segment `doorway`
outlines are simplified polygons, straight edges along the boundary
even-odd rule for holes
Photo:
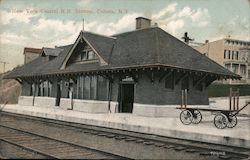
[[[132,113],[134,100],[134,83],[121,83],[119,87],[119,112],[122,113]]]
[[[60,106],[61,90],[61,86],[59,82],[57,85],[57,89],[56,102],[56,106]]]

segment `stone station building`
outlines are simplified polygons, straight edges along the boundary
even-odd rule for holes
[[[188,105],[200,106],[209,104],[207,93],[207,88],[213,81],[223,79],[240,79],[240,76],[226,69],[166,32],[160,28],[150,26],[150,20],[139,16],[136,20],[136,30],[110,36],[101,35],[85,31],[81,31],[75,42],[70,45],[53,48],[43,48],[38,58],[14,70],[4,78],[15,79],[21,83],[22,87],[22,92],[19,98],[19,104],[22,105],[49,107],[58,107],[64,109],[69,109],[91,113],[106,113],[110,112],[129,113],[146,116],[150,115],[157,116],[165,116],[168,108],[181,105],[181,92],[184,88],[188,90]]]

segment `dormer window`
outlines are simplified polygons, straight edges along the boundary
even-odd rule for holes
[[[83,51],[82,49],[81,56],[81,61],[89,60],[93,60],[97,59],[97,55],[90,49],[84,49]]]

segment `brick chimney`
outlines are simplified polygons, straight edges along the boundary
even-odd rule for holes
[[[137,17],[136,20],[136,29],[140,29],[147,28],[151,26],[151,20],[147,18],[141,17]]]

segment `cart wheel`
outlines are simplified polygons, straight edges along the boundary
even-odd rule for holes
[[[217,127],[215,128],[222,129],[223,129],[227,126],[228,120],[227,116],[222,113],[218,114],[214,117],[214,125]]]
[[[188,110],[183,110],[180,114],[180,119],[183,124],[188,125],[192,122],[193,117],[191,112]]]
[[[237,118],[234,114],[234,116],[229,115],[228,120],[227,126],[228,128],[232,128],[236,126],[237,124]]]
[[[194,110],[193,115],[192,123],[196,124],[200,123],[202,119],[202,115],[200,111],[198,110]]]

